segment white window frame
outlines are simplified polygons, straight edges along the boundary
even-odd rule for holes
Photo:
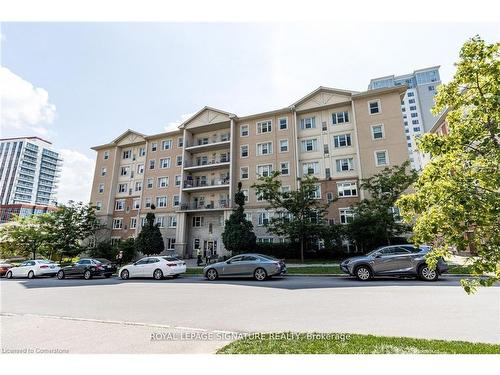
[[[316,127],[315,115],[310,117],[305,117],[300,119],[300,129],[302,130],[306,130],[315,129]],[[307,123],[309,119],[310,127],[307,127]]]
[[[344,157],[342,158],[336,158],[335,161],[335,169],[337,173],[341,173],[345,172],[354,171],[355,169],[354,161],[354,157]],[[348,162],[348,169],[346,170],[340,169],[340,171],[337,167],[337,161],[341,161],[343,160],[347,160]]]
[[[176,186],[181,186],[182,182],[182,175],[175,175],[174,180],[175,187]]]
[[[240,145],[240,158],[248,158],[249,156],[249,149],[250,149],[248,144],[244,144],[246,145]],[[247,151],[247,155],[245,156],[242,155],[243,147],[246,147]]]
[[[152,142],[151,145],[151,152],[156,152],[158,148],[158,146],[157,142]]]
[[[371,132],[372,140],[376,141],[385,139],[385,133],[384,124],[375,124],[370,126],[371,130]],[[382,137],[380,138],[375,138],[375,134],[374,129],[375,128],[378,127],[382,128],[381,129]]]
[[[353,181],[341,181],[343,182],[338,182],[336,183],[337,187],[337,194],[339,198],[344,198],[357,197],[358,195],[358,189],[357,182]],[[345,191],[350,191],[349,195],[345,195]],[[354,191],[355,189],[356,193],[357,194],[352,194],[353,189]],[[349,184],[349,187],[345,186]]]
[[[119,183],[117,189],[117,193],[121,194],[129,192],[128,191],[128,184],[126,183]],[[126,187],[125,188],[124,191],[120,191],[122,186]]]
[[[135,210],[139,210],[141,207],[141,199],[139,198],[135,198],[134,200],[133,198],[132,209]]]
[[[151,178],[147,178],[146,183],[146,188],[149,189],[155,188],[154,187],[154,178],[150,177]],[[151,185],[150,183],[151,181]]]
[[[107,168],[106,167],[102,167],[101,170],[101,176],[106,176],[107,170]]]
[[[305,153],[306,152],[316,152],[318,148],[318,138],[307,138],[309,139],[305,139],[301,140],[301,151]],[[311,143],[311,150],[308,150],[308,144],[309,140]]]
[[[270,167],[270,169],[267,176],[265,177],[268,177],[272,175],[274,168],[272,163],[267,163],[269,164],[260,164],[256,166],[256,173],[258,177],[264,176],[264,174],[261,175],[259,172],[259,168],[264,167]]]
[[[142,191],[142,181],[136,181],[134,185],[134,191],[139,192],[137,191]]]
[[[132,229],[136,229],[137,227],[137,218],[135,217],[131,217],[130,220],[130,224],[129,228]]]
[[[266,142],[256,143],[256,155],[259,156],[263,156],[272,155],[273,153],[273,144],[274,143],[271,141]],[[262,146],[267,145],[267,150],[269,150],[265,153],[263,153],[264,147]]]
[[[284,131],[288,130],[288,117],[282,117],[278,119],[278,129],[282,131]],[[285,128],[281,128],[281,121],[284,120],[285,120],[286,127]]]
[[[320,162],[318,161],[310,160],[312,161],[303,162],[302,165],[302,170],[303,176],[310,175],[316,175],[320,174]],[[313,169],[313,173],[311,174],[309,173],[310,165],[309,167],[310,164],[314,165],[312,169]],[[307,172],[304,171],[306,170],[305,168],[307,165]],[[316,167],[317,165],[317,169]]]
[[[112,230],[113,229],[122,229],[123,227],[123,218],[113,218]],[[119,223],[119,225],[115,225],[118,223]]]
[[[169,177],[167,176],[161,176],[157,177],[157,188],[161,188],[161,189],[170,187],[169,186]],[[163,186],[162,187],[160,181],[164,181],[163,180],[167,183]]]
[[[375,166],[378,167],[385,167],[390,165],[388,149],[383,149],[381,150],[375,150],[374,153]],[[386,163],[384,164],[379,164],[377,153],[382,153],[380,152],[384,152],[385,154]]]
[[[204,226],[204,217],[202,216],[193,216],[192,223],[192,227],[195,228],[200,228]]]
[[[176,166],[182,166],[183,158],[183,156],[181,155],[177,155],[176,158]]]
[[[334,149],[338,149],[343,148],[352,147],[352,137],[351,133],[343,133],[345,134],[340,134],[332,136],[332,145]],[[343,138],[345,142],[345,145],[341,145],[341,139]],[[336,138],[338,141],[338,146],[336,146]]]
[[[346,208],[339,208],[339,212],[340,224],[345,225],[349,223],[348,218],[349,217],[354,218],[354,211],[353,209],[349,207],[344,207]],[[345,219],[343,223],[342,220],[342,219],[343,215]],[[344,215],[343,213],[344,211]],[[347,212],[348,211],[350,212]]]
[[[286,139],[280,139],[279,142],[279,153],[285,153],[289,152],[289,140],[288,138]],[[282,142],[286,142],[286,149],[284,152],[282,149]]]
[[[143,174],[145,169],[145,165],[141,163],[142,164],[138,164],[137,167],[137,173],[139,174]]]
[[[244,124],[240,125],[240,137],[248,137],[249,135],[249,124]],[[244,135],[245,130],[246,128],[246,135]]]
[[[288,161],[281,161],[280,164],[280,172],[282,176],[290,176],[290,162]],[[285,174],[281,171],[283,171],[283,164],[285,164],[287,165],[286,170],[287,168],[288,173]]]
[[[270,213],[266,211],[259,211],[258,214],[257,226],[261,226],[259,227],[265,226],[265,221],[266,219],[269,224],[270,218]]]
[[[165,157],[167,158],[161,158],[159,159],[160,169],[167,169],[171,167],[171,158],[169,157]],[[167,166],[163,166],[163,161],[167,160]]]
[[[249,167],[247,166],[241,166],[240,169],[240,179],[243,180],[248,180],[249,178]],[[243,169],[246,169],[246,173],[247,177],[243,177]]]
[[[180,196],[178,195],[173,195],[173,207],[178,207],[180,204]]]
[[[156,207],[159,208],[166,208],[168,204],[168,200],[166,195],[164,196],[157,196],[156,199]],[[163,200],[164,197],[165,205],[160,205],[160,200],[164,201]]]
[[[105,187],[104,183],[100,183],[98,186],[98,192],[99,194],[103,194],[105,189]]]
[[[168,150],[172,149],[172,139],[167,139],[162,141],[162,150]]]
[[[272,133],[272,121],[270,118],[269,120],[265,120],[257,122],[256,125],[256,132],[258,135],[263,134],[267,134]],[[262,131],[264,128],[264,124],[265,126],[266,131]]]
[[[373,100],[369,100],[367,103],[368,107],[368,111],[369,115],[377,115],[382,113],[381,100],[379,99],[375,99]],[[377,113],[373,113],[371,112],[371,108],[370,104],[376,102],[378,107],[378,111]]]
[[[103,155],[103,159],[106,160],[108,160],[110,156],[110,152],[108,151],[104,151]]]

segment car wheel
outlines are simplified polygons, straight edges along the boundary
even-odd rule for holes
[[[267,277],[267,272],[262,268],[257,268],[254,272],[254,278],[258,281],[262,281],[266,279]]]
[[[206,278],[211,281],[216,280],[218,277],[218,273],[215,269],[211,268],[206,273]]]
[[[432,269],[427,265],[425,264],[419,267],[419,273],[418,271],[419,278],[425,281],[435,281],[439,278],[437,271],[438,270]]]
[[[163,279],[163,274],[162,270],[158,269],[156,269],[153,274],[153,278],[156,280],[159,280]]]
[[[129,271],[125,269],[125,270],[122,271],[120,275],[121,279],[125,280],[128,279],[129,279]]]
[[[361,281],[365,281],[369,280],[372,276],[372,272],[370,268],[366,266],[360,266],[356,268],[355,273],[356,278]]]
[[[35,278],[35,275],[33,271],[29,271],[28,275],[28,279],[31,279]]]
[[[86,270],[83,275],[84,279],[87,280],[91,279],[92,275],[90,270]]]
[[[60,280],[64,279],[65,277],[64,271],[60,270],[57,274],[57,278]]]
[[[13,276],[11,271],[8,271],[6,275],[6,278],[11,279]]]

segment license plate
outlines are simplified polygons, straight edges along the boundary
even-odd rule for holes
[[[55,266],[50,266],[51,269],[55,268]]]

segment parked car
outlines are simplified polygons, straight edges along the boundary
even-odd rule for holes
[[[163,256],[153,256],[142,258],[135,262],[124,266],[119,270],[119,275],[123,280],[135,277],[152,277],[157,280],[160,280],[167,276],[175,278],[181,274],[186,272],[186,263],[183,261],[175,257]]]
[[[98,276],[103,276],[109,278],[116,271],[116,267],[109,266],[108,264],[104,263],[97,259],[93,258],[84,258],[86,259],[81,259],[75,263],[69,266],[62,267],[57,273],[57,279],[63,279],[67,277],[82,277],[87,280],[93,277]],[[111,262],[104,259],[104,261]]]
[[[5,276],[8,270],[13,267],[13,265],[4,260],[0,260],[0,277]]]
[[[96,260],[100,262],[103,266],[107,272],[106,274],[110,274],[111,272],[111,275],[117,272],[117,267],[116,263],[104,258],[96,258],[93,260]]]
[[[379,248],[365,255],[346,259],[340,265],[342,271],[356,277],[362,281],[368,280],[375,276],[414,276],[426,281],[434,281],[438,279],[440,275],[448,271],[448,266],[444,259],[439,258],[436,269],[432,269],[426,264],[425,257],[432,247],[426,246],[416,247],[412,245],[393,245]]]
[[[43,276],[47,276],[54,277],[60,269],[59,265],[49,260],[42,259],[40,260],[27,260],[23,262],[18,266],[10,268],[7,272],[6,275],[7,278],[20,277],[27,277],[31,279],[37,277]]]
[[[209,280],[215,280],[220,277],[252,277],[258,281],[262,281],[268,278],[286,273],[286,266],[283,261],[268,255],[254,254],[239,254],[225,261],[208,265],[203,270],[204,276]]]

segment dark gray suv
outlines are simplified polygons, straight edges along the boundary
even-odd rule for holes
[[[342,271],[356,277],[360,280],[365,281],[370,279],[375,276],[414,276],[426,281],[434,281],[438,279],[439,275],[448,272],[448,266],[442,258],[439,259],[436,269],[432,269],[425,263],[425,256],[432,248],[428,246],[424,246],[416,247],[412,245],[393,245],[379,248],[365,255],[346,259],[340,265]]]

